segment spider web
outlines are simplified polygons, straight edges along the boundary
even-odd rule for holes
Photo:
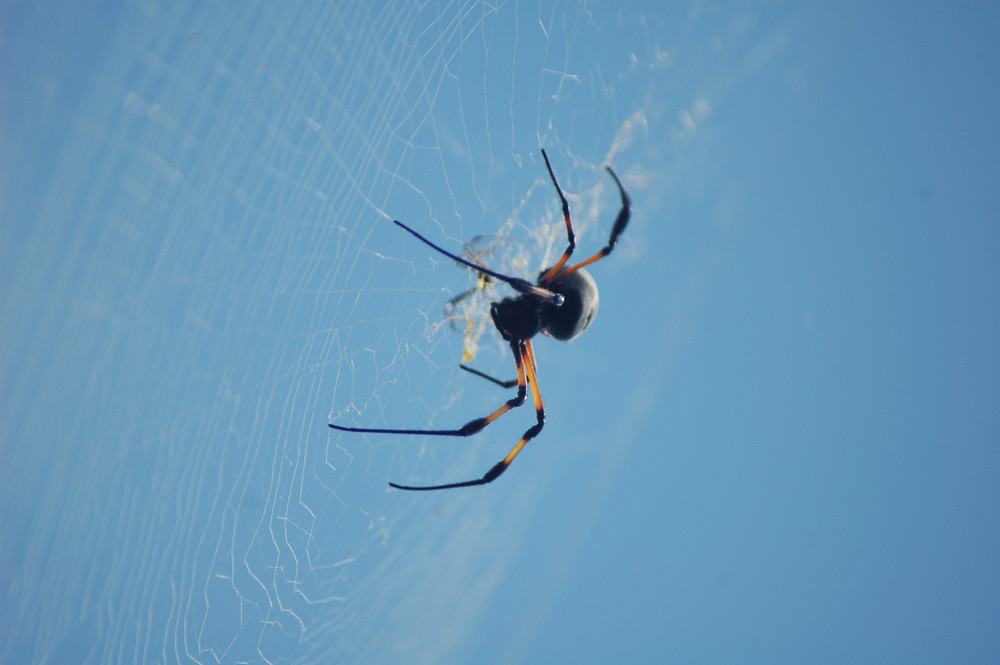
[[[613,163],[642,207],[615,254],[597,270],[623,309],[645,298],[625,275],[643,262],[672,261],[646,247],[663,239],[664,203],[683,182],[684,168],[712,145],[702,126],[727,85],[693,66],[709,47],[683,41],[701,14],[600,7],[469,3],[393,4],[314,3],[287,10],[265,3],[233,9],[207,5],[121,5],[110,16],[64,15],[48,30],[44,6],[17,18],[26,35],[46,34],[43,44],[61,44],[36,81],[14,76],[16,84],[43,101],[33,114],[12,114],[7,154],[30,154],[17,138],[70,119],[65,137],[49,134],[52,171],[7,172],[7,218],[46,220],[48,237],[8,231],[5,246],[33,250],[15,268],[5,311],[38,332],[19,358],[4,354],[4,376],[22,388],[8,400],[4,442],[27,441],[38,448],[13,458],[4,491],[12,547],[4,556],[9,593],[3,661],[263,663],[449,661],[489,644],[496,662],[516,658],[530,642],[628,447],[629,420],[640,417],[649,401],[602,394],[611,421],[595,425],[619,444],[605,447],[587,436],[593,401],[574,405],[582,364],[608,364],[587,350],[615,344],[614,325],[573,346],[539,343],[541,383],[551,409],[546,430],[494,489],[416,497],[387,490],[386,482],[442,482],[477,477],[504,455],[532,417],[511,414],[471,441],[331,433],[327,421],[373,426],[451,427],[485,412],[510,396],[457,370],[464,350],[482,370],[509,379],[514,366],[487,324],[488,303],[505,292],[492,283],[445,315],[448,300],[475,286],[476,278],[390,224],[397,217],[455,252],[476,235],[491,237],[485,259],[496,270],[532,278],[562,250],[565,240],[558,205],[537,149],[545,146],[572,206],[582,254],[604,245],[619,202],[602,164]],[[534,576],[546,580],[501,647],[482,627],[499,612],[498,593],[519,586],[529,541],[550,530],[552,497],[563,497],[561,543],[542,556]],[[699,255],[706,258],[650,366],[667,363],[728,232],[724,228]],[[688,47],[682,72],[673,67],[679,43]],[[674,227],[674,243],[697,231]]]

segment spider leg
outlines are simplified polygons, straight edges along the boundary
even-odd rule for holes
[[[542,154],[549,174],[561,202],[562,210],[568,238],[568,245],[558,262],[554,265],[548,271],[539,281],[544,284],[550,283],[559,272],[572,254],[576,246],[575,235],[572,224],[568,202],[557,180],[545,150],[541,149]]]
[[[366,428],[361,428],[342,426],[329,423],[330,428],[341,431],[365,433],[452,436],[466,437],[477,433],[513,408],[521,406],[526,401],[526,376],[524,359],[522,349],[517,343],[512,342],[511,347],[513,351],[518,376],[516,381],[518,388],[517,394],[498,409],[484,417],[474,419],[457,429],[438,430],[426,429]]]
[[[491,382],[504,388],[511,388],[518,384],[518,380],[516,379],[505,381],[497,379],[480,371],[460,363],[460,368],[475,375],[483,378]]]
[[[461,264],[484,275],[488,275],[506,283],[520,293],[530,293],[559,305],[563,303],[563,296],[521,278],[507,276],[471,262],[448,251],[435,244],[419,233],[398,220],[393,220],[395,224],[399,226],[433,249]]]
[[[608,244],[595,255],[564,270],[553,278],[549,279],[552,274],[551,269],[542,281],[546,283],[559,280],[581,268],[597,261],[609,255],[615,248],[619,237],[626,227],[630,219],[631,211],[631,200],[617,175],[608,165],[606,169],[614,180],[619,190],[621,198],[621,208],[614,224]]]
[[[505,458],[496,464],[479,479],[461,482],[430,486],[411,486],[389,483],[393,488],[414,491],[422,491],[448,489],[484,485],[492,482],[502,475],[528,442],[541,432],[545,421],[544,405],[537,381],[536,365],[532,345],[530,339],[518,342],[512,342],[512,348],[516,345],[523,347],[523,355],[527,357],[522,367],[518,366],[519,387],[523,388],[523,381],[526,374],[527,382],[530,383],[536,412],[536,424],[526,430],[521,439],[508,454]]]

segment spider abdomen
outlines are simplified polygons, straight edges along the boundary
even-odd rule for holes
[[[590,324],[596,315],[599,304],[599,294],[596,280],[585,270],[580,268],[569,274],[557,278],[544,287],[563,296],[564,300],[562,305],[545,304],[542,310],[541,333],[561,341],[571,340],[583,332]]]

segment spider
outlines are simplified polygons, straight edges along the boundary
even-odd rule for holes
[[[562,342],[578,337],[591,323],[597,313],[599,298],[596,282],[584,267],[609,255],[629,222],[631,211],[631,199],[611,166],[605,167],[620,191],[621,207],[606,246],[590,258],[567,267],[567,263],[576,248],[576,242],[568,202],[557,180],[546,152],[541,149],[544,162],[560,200],[569,243],[558,261],[552,266],[541,271],[536,282],[501,274],[466,260],[440,247],[398,220],[393,222],[436,251],[477,272],[509,284],[516,293],[491,304],[491,317],[499,333],[512,349],[517,378],[512,381],[502,381],[462,364],[460,368],[505,388],[517,387],[517,394],[491,414],[474,419],[457,429],[401,429],[348,427],[329,423],[330,428],[347,432],[465,437],[478,433],[510,410],[524,405],[529,384],[536,411],[536,423],[524,432],[521,439],[506,456],[478,479],[427,486],[410,486],[389,482],[390,487],[403,490],[426,491],[485,485],[497,479],[509,466],[526,445],[542,431],[545,421],[545,411],[537,379],[537,369],[532,339],[538,332]]]

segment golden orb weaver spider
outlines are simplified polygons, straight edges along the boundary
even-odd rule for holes
[[[473,419],[458,429],[405,429],[348,427],[329,423],[330,428],[346,432],[467,437],[479,432],[509,411],[524,404],[530,384],[536,415],[536,423],[527,430],[511,451],[480,478],[466,481],[426,486],[410,486],[389,482],[390,487],[403,490],[425,491],[484,485],[496,480],[509,466],[529,441],[540,433],[545,423],[545,410],[537,379],[537,367],[531,338],[540,333],[564,342],[575,338],[589,326],[597,312],[599,300],[597,285],[592,276],[582,268],[610,255],[631,218],[631,199],[611,166],[605,167],[619,189],[621,206],[606,246],[588,259],[567,267],[567,262],[575,250],[576,242],[568,202],[557,180],[546,152],[543,148],[542,155],[549,175],[560,199],[568,240],[567,246],[560,258],[553,266],[541,271],[536,282],[501,274],[466,260],[440,247],[398,220],[393,222],[436,251],[477,272],[504,282],[515,290],[516,294],[492,303],[490,311],[493,322],[503,339],[509,343],[514,359],[517,379],[502,381],[462,364],[462,369],[506,388],[517,386],[517,393],[502,406],[486,416]]]

